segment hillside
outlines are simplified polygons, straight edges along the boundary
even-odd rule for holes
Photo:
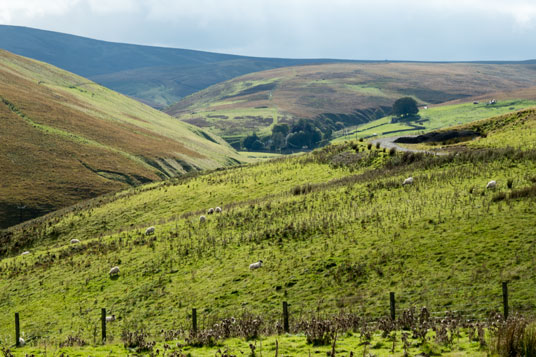
[[[135,45],[102,41],[66,34],[24,27],[0,25],[0,48],[23,56],[43,61],[90,79],[102,85],[137,99],[154,107],[163,108],[190,94],[203,89],[213,84],[247,73],[287,66],[311,63],[334,62],[330,60],[303,60],[248,57],[182,49]]]
[[[335,130],[381,118],[390,113],[393,102],[403,96],[413,96],[421,104],[435,104],[502,91],[518,90],[533,87],[536,76],[536,66],[531,62],[507,63],[380,63],[344,63],[289,67],[249,74],[213,86],[185,98],[176,104],[166,109],[166,112],[186,122],[208,129],[232,142],[234,137],[243,137],[252,132],[268,135],[273,124],[292,121],[298,118],[316,118],[328,124]]]
[[[202,169],[211,169],[236,163],[238,159],[237,153],[219,138],[202,130],[180,122],[158,111],[78,76],[44,63],[22,57],[0,50],[0,119],[2,123],[0,154],[0,169],[2,176],[0,187],[0,229],[26,219],[70,205],[81,200],[142,183],[158,180]]]
[[[95,342],[101,306],[119,317],[109,328],[109,346],[123,352],[121,334],[140,332],[149,339],[185,342],[183,328],[188,328],[191,308],[197,308],[200,329],[208,328],[215,319],[251,313],[267,321],[278,320],[282,300],[289,301],[292,316],[291,325],[295,327],[301,316],[351,311],[370,318],[388,315],[389,291],[396,292],[398,309],[426,305],[433,316],[452,309],[466,318],[483,317],[501,308],[501,282],[509,282],[511,313],[534,311],[536,279],[534,264],[536,200],[536,153],[533,142],[536,131],[536,111],[527,110],[477,123],[484,138],[471,142],[471,146],[457,147],[457,154],[440,156],[390,152],[357,141],[331,146],[306,154],[151,184],[102,197],[10,229],[3,235],[0,268],[0,335],[13,342],[13,313],[20,310],[24,335],[30,346],[23,353],[58,345],[69,337]],[[199,216],[215,205],[224,208],[221,214],[207,215],[207,221],[201,224]],[[251,272],[247,265],[262,258],[264,267]],[[107,272],[114,266],[120,266],[120,276],[111,279]],[[215,355],[217,346],[193,355]],[[498,181],[496,190],[485,189],[490,179]],[[156,226],[155,235],[144,235],[146,226]],[[414,177],[413,185],[401,185],[408,176]],[[73,237],[82,241],[79,245],[68,245]],[[308,355],[305,348],[294,355]],[[31,254],[19,256],[24,249]]]
[[[434,105],[428,105],[426,109],[421,108],[418,114],[420,119],[406,122],[393,122],[393,116],[387,116],[358,126],[346,128],[332,134],[335,138],[332,142],[341,142],[345,140],[381,136],[394,136],[420,134],[420,133],[449,127],[453,127],[483,119],[494,117],[504,114],[529,108],[536,107],[536,95],[534,87],[521,91],[503,93],[493,93],[493,98],[496,98],[496,104],[490,105],[483,96],[475,98],[476,104],[473,100],[468,102],[460,100]],[[507,99],[510,98],[524,98],[533,98],[531,99]]]

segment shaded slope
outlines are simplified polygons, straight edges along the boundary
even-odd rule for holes
[[[164,107],[177,101],[181,98],[216,83],[243,74],[267,69],[300,64],[326,62],[326,60],[302,60],[248,57],[191,50],[137,45],[101,41],[67,34],[24,27],[0,25],[0,48],[14,53],[46,62],[88,78],[117,91],[134,97],[156,107]]]
[[[43,63],[0,51],[0,119],[2,123],[0,155],[0,168],[3,174],[0,189],[0,228],[18,222],[22,213],[24,219],[71,204],[81,199],[91,197],[132,185],[178,175],[193,170],[216,168],[233,162],[236,153],[219,138],[203,132],[199,129],[184,124],[162,113],[80,77]],[[15,207],[27,206],[22,212]]]
[[[500,91],[520,90],[533,86],[536,76],[535,66],[525,62],[514,64],[438,63],[353,63],[300,66],[276,69],[250,74],[215,85],[188,97],[168,108],[166,112],[187,122],[210,129],[214,132],[224,136],[245,135],[255,130],[267,135],[270,125],[277,122],[289,122],[301,117],[310,118],[316,117],[346,126],[361,124],[389,114],[393,101],[403,96],[413,96],[420,104],[439,103]]]

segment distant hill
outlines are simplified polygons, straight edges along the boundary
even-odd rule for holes
[[[179,175],[191,171],[216,168],[235,163],[240,159],[237,153],[221,139],[200,129],[181,122],[161,112],[83,78],[47,64],[19,56],[0,50],[0,169],[2,179],[0,185],[0,229],[24,220],[74,203],[83,199],[122,189],[129,186]]]
[[[107,87],[140,100],[154,107],[161,108],[177,102],[181,98],[219,82],[248,73],[274,68],[311,63],[334,62],[330,60],[304,60],[248,57],[182,49],[157,47],[108,42],[55,32],[24,27],[0,25],[0,48],[24,56],[40,60],[93,80]]]
[[[503,91],[517,91],[521,98],[536,99],[533,88],[525,95],[519,94],[535,84],[536,76],[536,66],[529,61],[513,63],[418,63],[412,62],[380,63],[343,63],[288,67],[248,74],[210,87],[202,91],[195,93],[166,109],[167,113],[189,123],[202,127],[227,138],[231,142],[254,131],[266,136],[274,123],[291,122],[299,118],[316,118],[329,123],[333,130],[368,122],[389,114],[394,101],[403,96],[412,96],[421,104],[435,104]]]

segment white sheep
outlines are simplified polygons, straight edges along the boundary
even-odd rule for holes
[[[489,184],[486,185],[486,189],[494,189],[496,187],[497,183],[495,180],[493,180],[487,183]]]
[[[249,265],[249,269],[251,270],[260,268],[261,266],[262,268],[262,262],[263,264],[262,260],[258,260],[260,261],[253,263]]]
[[[79,244],[80,242],[80,240],[76,239],[71,239],[70,244]]]
[[[413,184],[413,177],[409,177],[407,178],[403,181],[403,185],[412,184]]]
[[[206,221],[206,217],[203,215],[202,214],[199,218],[200,223],[202,223]]]
[[[214,213],[214,208],[210,208],[207,210],[207,214],[209,214],[209,215]]]
[[[109,272],[110,277],[114,276],[119,274],[120,270],[118,266],[114,266],[116,267],[111,268]]]
[[[154,234],[155,232],[155,227],[153,226],[149,227],[148,227],[145,232],[145,236],[146,235]]]
[[[219,207],[216,207],[215,210],[216,213],[221,213],[222,211],[223,210]]]
[[[114,314],[110,315],[112,316],[106,316],[106,322],[112,322],[116,320],[116,318]]]
[[[21,337],[19,337],[19,346],[21,347],[25,346],[25,340]]]
[[[21,255],[27,255],[31,253],[28,251],[23,251],[25,252],[21,253]]]

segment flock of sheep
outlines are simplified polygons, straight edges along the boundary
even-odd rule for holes
[[[498,183],[494,180],[492,180],[488,182],[486,186],[486,189],[492,189],[496,188],[497,184]],[[413,184],[414,180],[413,177],[408,177],[403,181],[402,185],[409,185]]]

